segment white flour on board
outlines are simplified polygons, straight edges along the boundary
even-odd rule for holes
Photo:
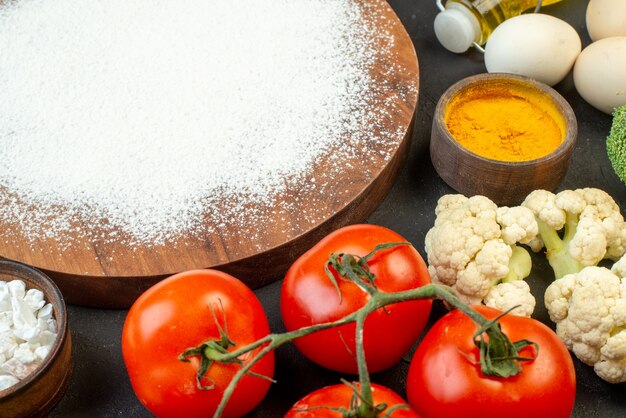
[[[243,218],[248,222],[268,222],[254,217],[254,205],[269,205],[287,186],[305,178],[318,158],[336,158],[339,165],[343,155],[354,155],[368,141],[393,141],[398,132],[371,132],[377,115],[367,103],[385,87],[374,85],[368,72],[377,56],[386,52],[373,43],[390,34],[377,32],[374,23],[364,20],[362,7],[349,0],[157,0],[147,3],[142,0],[12,0],[0,5],[0,221],[17,223],[28,239],[53,238],[68,247],[67,235],[80,235],[89,239],[124,240],[137,245],[161,244],[182,234],[204,234],[208,225],[223,226]],[[211,210],[215,203],[226,200],[235,202],[219,213]]]

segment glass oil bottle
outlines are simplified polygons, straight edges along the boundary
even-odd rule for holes
[[[540,7],[556,3],[562,0],[448,0],[445,4],[445,9],[440,0],[436,3],[442,11],[436,16],[434,26],[436,35],[440,43],[447,49],[456,53],[463,53],[474,44],[484,45],[490,35],[496,27],[507,19],[514,17],[532,9],[538,11]]]

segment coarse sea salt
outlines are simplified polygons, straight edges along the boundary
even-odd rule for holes
[[[7,389],[25,378],[37,368],[48,355],[57,337],[57,325],[53,313],[53,306],[45,301],[43,292],[37,289],[26,289],[26,284],[20,280],[13,280],[8,282],[0,280],[0,391]]]
[[[377,126],[378,112],[372,98],[385,97],[386,85],[372,83],[370,68],[393,44],[393,37],[365,15],[366,2],[347,0],[153,0],[148,6],[144,0],[10,0],[0,6],[0,223],[18,225],[22,235],[31,240],[52,238],[61,246],[71,246],[70,235],[111,241],[124,240],[130,245],[152,245],[172,241],[182,233],[202,235],[210,225],[224,226],[234,222],[269,222],[255,217],[255,205],[270,206],[285,188],[305,180],[315,162],[322,158],[335,158],[338,166],[348,156],[358,155],[369,141],[394,141],[398,133]],[[319,182],[334,181],[328,172],[303,187],[319,187]]]

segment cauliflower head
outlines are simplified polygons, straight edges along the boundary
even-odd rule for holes
[[[544,190],[535,190],[527,196],[522,205],[534,213],[539,229],[539,234],[528,243],[535,253],[545,247],[548,260],[555,273],[555,277],[559,278],[571,273],[575,273],[587,266],[594,266],[604,259],[618,260],[626,251],[626,224],[617,204],[609,194],[597,188],[586,188],[574,190],[565,190],[557,194]]]
[[[556,324],[557,333],[570,351],[585,364],[592,365],[598,376],[610,383],[626,382],[626,277],[626,258],[622,258],[611,270],[603,267],[591,266],[583,268],[580,272],[566,275],[550,284],[545,292],[544,301],[550,317]]]
[[[469,304],[481,304],[489,295],[490,305],[504,310],[517,305],[522,305],[521,309],[513,310],[513,314],[530,316],[535,306],[535,301],[527,284],[523,285],[502,286],[503,284],[522,280],[530,274],[531,262],[528,252],[515,243],[530,243],[538,234],[538,225],[531,210],[523,207],[498,207],[493,201],[483,196],[466,197],[458,194],[444,195],[438,202],[435,212],[437,216],[434,226],[428,231],[425,241],[425,250],[427,254],[430,272],[433,282],[450,286],[455,289],[462,300]]]

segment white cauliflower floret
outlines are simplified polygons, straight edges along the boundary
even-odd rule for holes
[[[610,195],[601,189],[593,188],[576,189],[576,192],[580,195],[588,205],[592,205],[596,207],[601,218],[613,216],[616,212],[619,213],[619,207]]]
[[[611,268],[612,272],[619,277],[626,277],[626,257],[622,257],[616,262],[615,262]]]
[[[626,330],[622,328],[626,325],[626,279],[618,277],[614,272],[603,267],[589,266],[577,273],[567,275],[553,282],[546,290],[544,300],[550,317],[556,324],[557,333],[567,347],[583,362],[589,365],[593,365],[596,372],[601,378],[611,383],[626,382]],[[626,261],[621,261],[616,271],[620,271]]]
[[[464,206],[468,199],[466,196],[459,194],[449,194],[441,197],[438,201],[437,206],[434,213],[438,216],[442,213],[447,211],[450,209]]]
[[[572,257],[577,260],[584,266],[593,266],[603,259],[606,254],[607,243],[606,234],[601,222],[597,216],[597,212],[595,208],[591,206],[583,212],[585,215],[581,215],[576,229],[576,233],[569,243],[569,252]]]
[[[492,281],[506,276],[509,272],[508,264],[512,252],[511,247],[500,240],[491,240],[486,242],[482,248],[476,255],[475,260],[470,262],[464,269],[458,273],[455,288],[459,293],[459,297],[465,302],[469,304],[479,304],[486,295],[492,286]]]
[[[565,224],[566,218],[566,212],[556,205],[556,195],[548,191],[539,189],[532,192],[527,196],[521,205],[531,210],[539,223],[546,223],[548,227],[557,230],[562,229]],[[544,247],[544,243],[539,233],[535,238],[529,242],[529,245],[534,252],[538,252]]]
[[[483,240],[473,234],[471,229],[458,230],[453,223],[442,225],[429,231],[426,236],[425,251],[427,252],[429,261],[429,271],[433,280],[451,286],[456,282],[456,276],[458,271],[464,269],[470,261],[476,252],[478,252],[484,242]],[[447,237],[454,234],[457,236],[457,240],[449,240]]]
[[[501,283],[491,288],[484,300],[486,305],[504,311],[515,308],[511,313],[520,316],[530,317],[534,310],[536,302],[534,297],[531,293],[528,283],[523,280],[518,280],[511,282]]]
[[[458,272],[453,283],[447,284],[456,289],[458,293],[458,297],[465,303],[469,305],[473,305],[480,304],[482,300],[489,290],[492,281],[480,274],[475,262],[470,262],[464,269]]]
[[[582,190],[565,190],[555,195],[555,203],[557,207],[565,212],[575,214],[579,214],[583,212],[585,208],[589,205],[589,202],[585,199]],[[596,202],[595,198],[593,201]]]
[[[601,349],[601,356],[599,361],[593,366],[596,373],[605,380],[611,382],[622,382],[626,381],[626,330],[621,330],[616,334],[609,338],[606,343]]]
[[[426,234],[425,249],[429,257],[429,268],[432,278],[436,277],[438,282],[452,286],[456,281],[456,275],[458,271],[463,270],[481,249],[488,240],[498,238],[500,234],[500,227],[495,221],[495,215],[496,205],[488,199],[478,196],[468,199],[461,195],[446,195],[439,200],[443,206],[442,208],[439,203],[435,211],[438,215],[433,228]],[[484,216],[484,213],[493,213],[493,219]],[[480,212],[481,218],[477,218]],[[451,240],[452,235],[455,239]]]
[[[548,191],[539,189],[532,192],[527,196],[522,204],[523,207],[526,207],[532,211],[535,215],[538,218],[556,230],[562,229],[565,224],[566,218],[566,214],[564,210],[556,205],[556,195]]]
[[[626,253],[626,224],[618,206],[610,195],[600,189],[590,188],[573,190],[566,190],[556,194],[543,190],[537,190],[528,195],[522,204],[534,213],[539,227],[538,238],[529,243],[535,253],[545,247],[548,260],[558,279],[568,274],[577,272],[586,266],[596,265],[605,258],[616,260]]]
[[[538,234],[538,226],[532,211],[525,207],[519,206],[517,207],[500,207],[496,209],[497,221],[502,226],[501,235],[504,242],[510,245],[517,243],[527,244],[533,240]]]
[[[626,254],[626,229],[624,226],[624,220],[620,213],[620,216],[615,215],[602,219],[602,224],[606,233],[607,239],[607,246],[605,258],[613,260],[617,260],[624,254]]]
[[[492,288],[500,283],[523,279],[529,275],[531,266],[530,258],[526,250],[515,245],[518,242],[529,242],[537,235],[538,226],[531,211],[526,208],[500,208],[488,198],[481,196],[466,197],[461,195],[447,195],[440,198],[435,212],[437,216],[434,226],[426,234],[425,249],[428,256],[429,269],[433,282],[447,285],[453,287],[463,301],[469,304],[477,304],[482,302]]]

